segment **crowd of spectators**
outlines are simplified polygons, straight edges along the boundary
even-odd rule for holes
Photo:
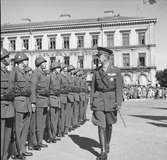
[[[144,99],[148,98],[157,99],[162,98],[160,99],[167,98],[167,88],[163,87],[157,87],[159,86],[154,87],[149,85],[148,86],[136,85],[128,85],[130,86],[125,86],[123,90],[123,97],[124,101],[128,100],[129,99]]]

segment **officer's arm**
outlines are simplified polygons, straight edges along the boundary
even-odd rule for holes
[[[92,107],[93,101],[93,100],[95,89],[95,71],[93,74],[91,86],[90,99],[90,103]]]
[[[32,104],[36,104],[36,89],[38,81],[38,74],[39,73],[35,72],[32,74],[31,81],[31,94],[32,92],[31,97],[31,102]]]
[[[121,106],[123,99],[123,79],[121,73],[121,72],[119,69],[117,73],[116,84],[116,99],[118,106]]]

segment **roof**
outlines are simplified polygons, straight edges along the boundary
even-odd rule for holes
[[[1,25],[1,33],[10,32],[17,32],[17,31],[21,32],[28,31],[31,29],[31,31],[36,30],[42,30],[57,29],[76,28],[95,27],[97,27],[101,25],[105,26],[109,25],[113,26],[116,25],[127,25],[132,24],[151,23],[156,23],[158,19],[154,18],[138,17],[133,17],[117,16],[113,16],[111,17],[101,17],[97,18],[81,19],[75,19],[56,21],[52,21],[34,22],[27,23],[11,24],[5,24]]]

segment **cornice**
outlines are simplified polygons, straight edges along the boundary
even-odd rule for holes
[[[88,28],[107,27],[115,26],[132,25],[145,24],[152,23],[156,23],[157,21],[157,19],[153,18],[135,18],[133,19],[132,17],[128,19],[128,18],[115,18],[110,17],[109,19],[105,18],[101,20],[93,19],[82,20],[77,20],[65,21],[60,23],[52,22],[43,22],[23,24],[7,25],[2,25],[1,28],[1,34],[10,33],[14,33],[27,32],[52,30],[60,30],[73,29]]]

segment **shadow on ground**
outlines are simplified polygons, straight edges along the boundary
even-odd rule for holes
[[[128,115],[131,116],[141,118],[152,120],[159,121],[163,120],[167,120],[167,116],[159,116],[145,115]]]
[[[158,127],[167,127],[167,124],[161,123],[148,122],[146,123],[151,124]]]
[[[156,109],[167,110],[167,108],[157,107],[152,107],[152,109]]]
[[[81,148],[90,152],[94,155],[97,156],[99,156],[99,153],[93,149],[93,147],[100,148],[100,144],[95,140],[85,137],[82,137],[78,135],[69,135],[69,136],[73,141],[75,143]]]

